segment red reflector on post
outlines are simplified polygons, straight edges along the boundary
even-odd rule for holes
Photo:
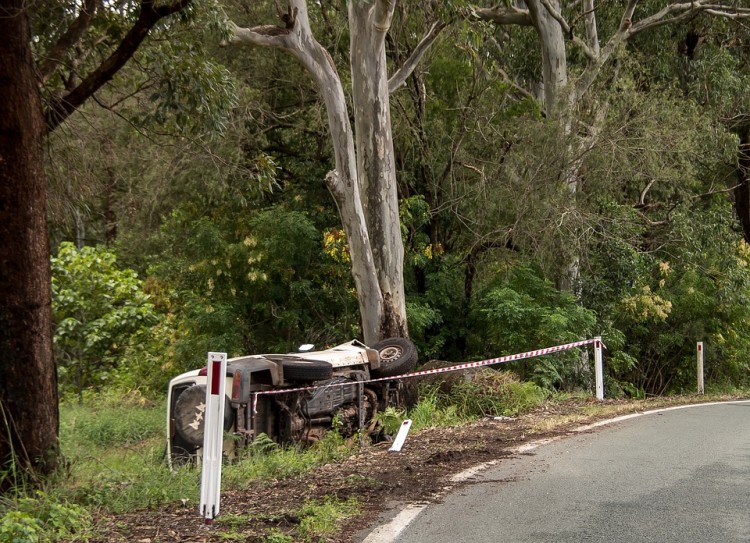
[[[232,392],[232,401],[239,401],[241,381],[241,375],[240,371],[236,371],[233,377]]]
[[[220,379],[225,378],[221,371],[221,361],[216,361],[212,361],[212,371],[211,394],[214,395],[218,395],[220,391]]]

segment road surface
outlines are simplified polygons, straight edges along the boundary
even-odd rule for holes
[[[470,479],[468,483],[445,497],[442,503],[428,506],[393,540],[402,543],[509,542],[588,542],[721,543],[750,542],[750,402],[733,402],[714,405],[695,406],[644,415],[540,446],[526,454],[506,460]]]

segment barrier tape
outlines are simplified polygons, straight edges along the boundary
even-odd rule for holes
[[[532,358],[564,351],[590,344],[600,343],[606,349],[600,338],[593,338],[536,350],[479,361],[460,364],[447,367],[408,373],[395,376],[376,378],[363,381],[340,383],[335,383],[319,386],[310,386],[254,392],[252,406],[253,413],[257,413],[257,396],[262,395],[270,395],[306,391],[359,384],[397,380],[475,368]]]

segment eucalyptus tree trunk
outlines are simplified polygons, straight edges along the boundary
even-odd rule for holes
[[[388,336],[408,336],[405,305],[403,272],[404,251],[400,225],[396,173],[391,126],[389,93],[400,86],[445,25],[436,23],[429,29],[412,55],[389,81],[385,50],[385,40],[396,4],[395,0],[350,0],[348,7],[350,30],[350,60],[356,140],[350,124],[342,83],[331,58],[312,34],[306,0],[290,0],[287,12],[278,14],[284,23],[284,27],[267,25],[248,28],[235,27],[230,43],[274,47],[293,55],[312,76],[325,103],[335,156],[335,169],[327,174],[326,183],[337,205],[349,246],[353,274],[358,296],[365,342],[372,343]]]
[[[637,21],[635,15],[640,0],[627,0],[621,3],[620,23],[604,41],[600,38],[596,16],[597,12],[604,4],[590,0],[515,0],[509,3],[499,3],[494,7],[473,9],[473,17],[505,26],[512,25],[532,26],[536,30],[541,50],[544,93],[544,108],[548,117],[560,123],[561,132],[569,143],[566,152],[569,159],[559,178],[567,184],[572,200],[580,188],[582,157],[596,144],[600,126],[606,118],[608,104],[598,103],[594,112],[594,124],[583,131],[573,124],[576,109],[600,76],[604,67],[615,51],[635,35],[661,26],[686,22],[701,14],[732,19],[750,18],[750,8],[739,6],[736,2],[705,0],[664,3],[655,9],[648,5],[642,7]],[[573,81],[569,81],[566,55],[568,46],[579,49],[584,59],[581,70]],[[578,257],[574,254],[567,266],[567,273],[560,285],[575,292],[579,274]],[[564,13],[571,14],[571,23]]]
[[[350,41],[350,58],[352,78],[353,109],[356,132],[357,168],[363,200],[363,205],[379,282],[383,297],[383,313],[381,319],[381,336],[408,336],[406,317],[403,278],[404,251],[400,225],[395,162],[392,137],[385,39],[395,7],[395,2],[377,1],[373,3],[361,1],[349,1]]]
[[[564,100],[562,92],[567,85],[568,79],[565,38],[561,26],[540,0],[527,0],[526,3],[531,22],[539,38],[541,53],[545,108],[548,114],[559,119],[566,124],[566,130],[569,131],[569,124],[563,118],[569,114],[564,104],[559,102]],[[559,0],[549,0],[549,5],[554,9],[560,10]]]
[[[340,78],[330,55],[314,37],[310,27],[307,6],[305,0],[293,0],[286,15],[288,27],[264,26],[247,29],[236,28],[231,42],[278,48],[294,56],[304,67],[316,82],[325,104],[334,152],[335,169],[326,175],[326,184],[337,206],[349,247],[353,276],[357,293],[365,342],[374,342],[380,339],[380,317],[382,313],[382,294],[378,282],[359,186],[353,135],[349,119],[345,96]]]

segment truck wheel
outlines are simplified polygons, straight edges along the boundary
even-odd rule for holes
[[[192,386],[185,390],[176,401],[173,416],[176,432],[187,443],[194,446],[203,446],[203,441],[206,403],[206,384]],[[234,424],[234,414],[229,399],[225,394],[224,423],[224,431],[230,430]]]
[[[282,369],[285,379],[292,381],[310,381],[325,380],[331,378],[333,373],[333,368],[331,364],[324,361],[298,359],[294,360],[282,360]]]
[[[372,370],[372,374],[377,377],[388,377],[400,375],[413,370],[417,362],[417,350],[414,344],[410,340],[403,338],[391,338],[378,342],[370,347],[378,351],[380,362],[380,366],[377,370]]]

